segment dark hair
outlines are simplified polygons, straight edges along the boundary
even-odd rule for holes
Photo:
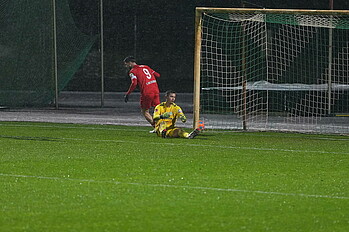
[[[166,90],[165,96],[167,97],[171,94],[173,93],[176,94],[176,92],[172,90],[168,90],[167,92]]]
[[[131,56],[129,56],[125,58],[124,61],[125,63],[132,62],[136,62],[136,61],[135,57]]]

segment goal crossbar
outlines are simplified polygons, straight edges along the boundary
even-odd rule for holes
[[[275,14],[297,14],[318,15],[329,14],[336,15],[347,15],[349,14],[349,10],[314,10],[292,9],[265,9],[243,8],[216,8],[200,7],[196,7],[196,12],[200,14],[203,13],[247,13],[266,14],[270,13]]]

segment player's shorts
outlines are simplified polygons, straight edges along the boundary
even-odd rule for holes
[[[153,94],[142,94],[140,100],[140,104],[142,109],[149,109],[149,108],[157,106],[159,103],[160,105],[160,99],[159,94],[155,94],[155,93]]]

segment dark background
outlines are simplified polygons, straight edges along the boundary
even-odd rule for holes
[[[208,7],[230,7],[235,8],[243,6],[250,8],[308,9],[329,9],[329,0],[285,0],[251,0],[242,2],[238,0],[141,0],[135,1],[125,0],[103,0],[104,23],[104,56],[105,92],[123,92],[127,90],[130,82],[122,63],[123,58],[129,55],[135,55],[139,64],[146,64],[160,73],[161,77],[158,81],[161,92],[172,89],[178,92],[193,92],[194,31],[195,21],[195,7],[201,6]],[[64,90],[70,91],[101,91],[100,74],[100,0],[69,0],[72,15],[79,29],[88,35],[98,35],[96,42],[83,64]],[[347,0],[334,0],[334,9],[349,9],[349,4]]]

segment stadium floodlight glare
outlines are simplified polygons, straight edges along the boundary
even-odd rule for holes
[[[206,128],[236,129],[251,130],[274,130],[325,133],[349,133],[349,118],[340,118],[335,115],[347,115],[349,111],[349,11],[319,10],[254,9],[241,8],[206,8],[198,7],[196,11],[195,51],[194,70],[194,126],[201,119],[205,120]]]

